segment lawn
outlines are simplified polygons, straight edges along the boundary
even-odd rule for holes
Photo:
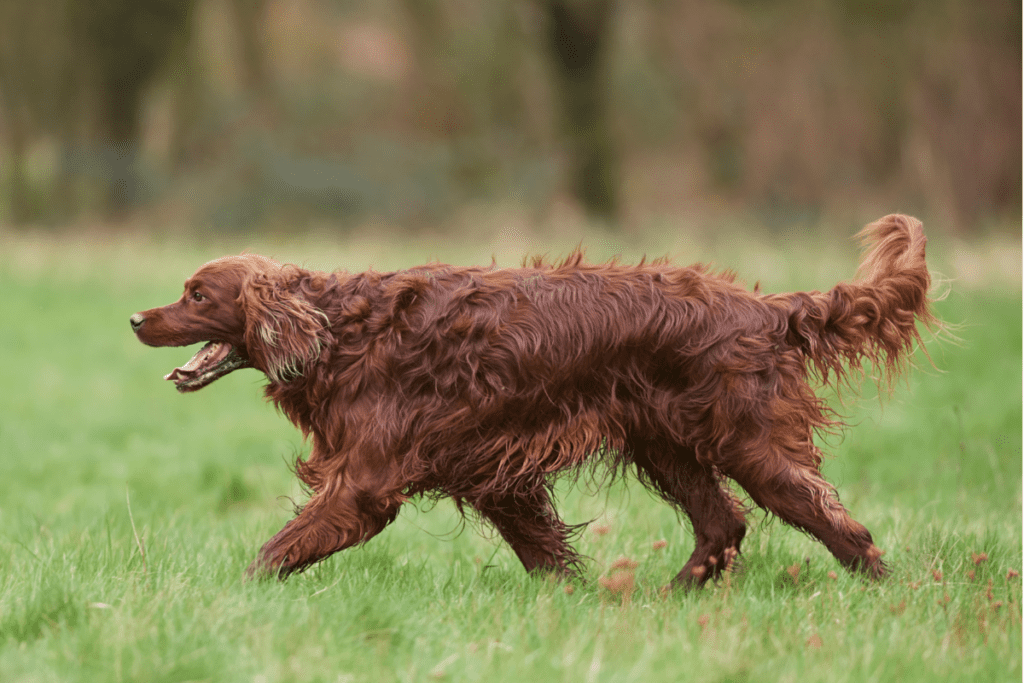
[[[128,315],[176,299],[184,278],[206,259],[248,247],[294,261],[354,269],[410,266],[429,259],[510,264],[527,252],[566,253],[581,236],[552,235],[534,241],[515,231],[458,243],[435,237],[224,239],[214,243],[133,235],[0,234],[0,428],[0,682],[12,681],[644,681],[1012,681],[1021,679],[1021,300],[1018,276],[986,278],[985,249],[933,240],[933,259],[948,277],[967,272],[937,308],[961,342],[932,342],[912,376],[880,403],[870,383],[842,407],[853,427],[829,443],[825,470],[854,516],[872,531],[894,574],[876,585],[844,572],[823,546],[758,512],[751,518],[741,571],[698,593],[661,591],[693,550],[692,535],[673,510],[632,481],[561,488],[560,509],[568,522],[594,521],[577,542],[588,558],[588,584],[574,587],[526,575],[511,551],[473,520],[462,522],[449,504],[409,503],[396,523],[365,546],[347,551],[284,583],[240,580],[259,546],[284,524],[302,495],[288,467],[306,449],[298,432],[262,400],[262,375],[240,371],[193,395],[180,396],[161,376],[190,357],[186,349],[148,349],[132,338]],[[856,258],[848,245],[715,238],[691,244],[665,235],[648,241],[599,234],[584,236],[594,257],[674,254],[681,263],[712,258],[768,291],[828,287],[853,273]],[[631,571],[612,568],[623,557],[638,563]],[[625,572],[635,575],[616,584],[599,580]]]

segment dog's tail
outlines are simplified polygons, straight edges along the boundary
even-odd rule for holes
[[[890,387],[893,380],[904,370],[916,343],[921,344],[917,321],[932,327],[937,321],[931,311],[929,297],[930,277],[925,258],[926,240],[920,220],[894,213],[866,226],[858,235],[867,251],[854,281],[841,283],[828,292],[791,294],[788,326],[789,342],[802,350],[823,381],[841,384],[846,380],[847,367],[860,372],[864,358],[871,361]]]

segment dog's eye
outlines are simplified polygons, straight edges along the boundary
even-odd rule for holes
[[[205,296],[197,290],[192,295],[192,300],[196,302],[201,302],[205,300]]]

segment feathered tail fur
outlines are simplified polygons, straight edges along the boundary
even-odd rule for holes
[[[828,292],[801,293],[790,295],[793,308],[789,318],[790,342],[802,349],[822,380],[838,385],[844,383],[848,369],[860,370],[863,359],[868,359],[880,373],[879,379],[889,385],[904,369],[915,346],[921,339],[917,326],[918,320],[929,326],[936,324],[928,296],[930,277],[925,258],[926,239],[920,220],[904,215],[892,214],[866,226],[858,235],[867,251],[854,281],[841,283]]]

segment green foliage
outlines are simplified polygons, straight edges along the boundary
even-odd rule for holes
[[[779,523],[751,524],[741,570],[702,592],[662,594],[661,588],[686,560],[694,541],[673,511],[632,482],[605,490],[586,485],[560,491],[560,507],[569,522],[596,520],[578,541],[590,558],[588,584],[572,586],[526,576],[512,553],[475,523],[462,524],[449,503],[407,505],[398,521],[369,544],[340,554],[286,583],[244,583],[240,575],[258,547],[291,516],[291,499],[302,499],[287,465],[305,450],[297,431],[260,399],[260,378],[252,371],[238,372],[195,394],[181,397],[160,376],[189,357],[186,349],[149,349],[132,338],[127,318],[134,311],[173,299],[185,275],[207,255],[151,245],[129,250],[45,240],[19,243],[0,268],[0,507],[0,681],[524,681],[863,681],[1018,680],[1021,675],[1021,577],[1021,493],[1021,300],[1016,292],[958,290],[938,307],[942,318],[958,324],[962,344],[932,344],[909,381],[881,404],[870,395],[846,403],[851,429],[829,446],[828,473],[856,518],[872,529],[894,572],[891,581],[872,585],[844,572],[822,546]],[[600,584],[620,556],[637,561],[632,584],[610,589]],[[406,250],[392,257],[410,266],[424,257]],[[742,262],[743,253],[720,253],[720,263]]]

